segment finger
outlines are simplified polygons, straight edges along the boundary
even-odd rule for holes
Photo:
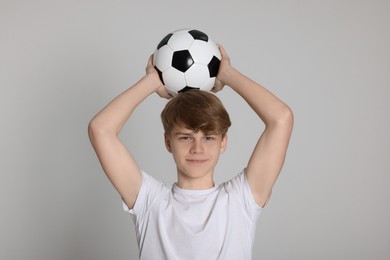
[[[222,90],[224,86],[224,85],[220,80],[216,80],[214,86],[211,90],[212,92],[216,93]]]
[[[221,45],[220,53],[221,51],[221,62],[223,62],[230,65],[231,63],[230,58],[223,47]]]
[[[162,86],[156,90],[156,92],[160,97],[168,99],[172,98],[172,94],[171,96],[166,90],[164,86]]]
[[[153,66],[153,55],[154,54],[150,55],[148,62],[147,66],[148,65],[149,66]]]
[[[153,54],[151,55],[150,56],[148,60],[146,68],[145,67],[146,72],[152,72],[154,70],[153,59]]]
[[[222,87],[213,87],[211,90],[211,92],[216,93],[222,90],[223,89],[223,85]]]
[[[220,51],[222,56],[228,57],[228,56],[225,49],[224,48],[221,44],[217,44],[218,47]]]
[[[173,96],[167,93],[164,93],[159,96],[166,99],[171,99]]]

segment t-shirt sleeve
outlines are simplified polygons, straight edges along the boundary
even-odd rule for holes
[[[255,219],[259,216],[262,210],[262,209],[256,202],[250,189],[250,187],[248,181],[244,172],[246,170],[244,170],[225,184],[227,184],[227,189],[232,193],[236,195],[241,202],[242,205],[245,212],[247,213],[250,218]]]
[[[131,210],[122,200],[123,210],[131,214],[134,220],[142,218],[146,213],[155,200],[160,197],[163,192],[167,189],[163,183],[153,178],[153,177],[142,171],[141,170],[142,178],[142,184],[135,203],[133,208]]]

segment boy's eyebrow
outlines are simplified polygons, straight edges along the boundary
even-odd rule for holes
[[[175,135],[192,135],[192,132],[186,132],[178,131],[173,133]]]
[[[183,131],[179,131],[173,132],[173,135],[176,136],[184,135],[189,136],[194,134],[194,132],[190,130],[187,132]],[[220,134],[214,133],[204,133],[205,136],[216,136]]]

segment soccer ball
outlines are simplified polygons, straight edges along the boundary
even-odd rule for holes
[[[197,89],[209,91],[213,88],[218,71],[221,59],[221,54],[217,45],[210,39],[208,35],[198,30],[192,29],[182,29],[170,33],[164,37],[158,45],[153,56],[153,63],[168,93],[172,95],[176,95],[181,92],[192,89]]]

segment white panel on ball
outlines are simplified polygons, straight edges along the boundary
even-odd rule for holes
[[[217,44],[210,39],[209,38],[208,45],[209,45],[208,47],[213,50],[214,56],[216,56],[220,61],[222,57],[221,54],[221,53]]]
[[[186,33],[187,34],[181,34],[177,35],[173,34],[173,36],[169,39],[168,44],[168,45],[171,49],[175,51],[180,50],[184,50],[189,48],[193,42],[194,40],[192,36],[190,34]]]
[[[170,49],[168,45],[164,45],[166,46],[161,47],[159,51],[155,53],[154,58],[153,56],[154,61],[153,62],[158,69],[163,72],[164,71],[171,67],[171,63],[173,55],[173,51]]]
[[[208,64],[211,60],[213,56],[217,56],[213,48],[210,48],[209,43],[204,41],[194,41],[189,50],[193,59],[195,63]]]
[[[216,79],[214,76],[213,78],[209,78],[201,87],[201,89],[206,90],[211,90],[214,86],[214,84]]]
[[[163,72],[164,82],[166,87],[171,90],[177,92],[186,86],[186,83],[185,74],[176,69],[172,67],[170,67],[170,68]]]
[[[185,73],[185,77],[187,82],[187,86],[200,88],[209,78],[208,75],[208,69],[207,65],[194,63]]]

